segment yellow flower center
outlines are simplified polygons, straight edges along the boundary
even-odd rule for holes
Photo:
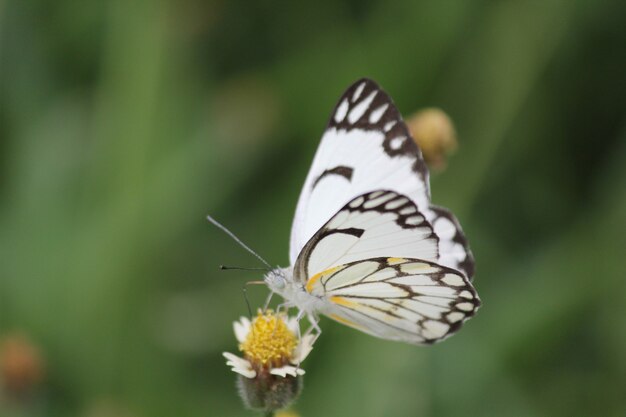
[[[247,359],[255,366],[264,366],[277,367],[282,366],[289,362],[297,343],[296,335],[287,327],[283,316],[277,316],[270,309],[264,313],[260,312],[252,321],[251,328],[244,342],[240,344],[239,349],[244,352]]]

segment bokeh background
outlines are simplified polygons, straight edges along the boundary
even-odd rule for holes
[[[315,2],[219,0],[86,1],[0,0],[0,332],[2,375],[0,416],[234,416],[255,415],[243,410],[221,351],[237,351],[231,322],[247,312],[241,289],[245,281],[260,279],[260,272],[218,271],[218,265],[258,266],[255,260],[204,219],[210,212],[275,265],[288,263],[288,237],[297,197],[330,111],[345,88],[359,77],[370,76],[385,88],[405,115],[428,106],[442,107],[455,122],[460,147],[444,171],[432,175],[433,201],[451,208],[461,220],[477,260],[476,285],[485,305],[459,334],[439,345],[424,348],[377,340],[324,319],[322,336],[306,363],[305,389],[294,409],[303,416],[624,416],[626,412],[626,266],[626,30],[624,2],[603,0],[387,2],[322,0]],[[267,291],[261,286],[249,288],[252,305],[260,305]]]

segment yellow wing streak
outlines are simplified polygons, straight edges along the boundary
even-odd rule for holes
[[[344,268],[345,268],[346,265],[338,265],[340,266],[333,267],[321,272],[314,275],[307,281],[306,288],[307,292],[311,293],[313,290],[314,286],[323,276],[330,275]]]
[[[406,262],[408,260],[404,258],[392,257],[391,257],[387,259],[388,266],[389,265],[394,265]]]
[[[337,296],[330,296],[330,301],[336,304],[349,308],[356,308],[358,305],[358,303],[349,300],[343,297]]]

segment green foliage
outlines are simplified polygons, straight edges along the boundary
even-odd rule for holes
[[[220,353],[237,349],[231,322],[246,312],[241,285],[261,277],[255,272],[219,272],[218,264],[255,266],[257,262],[204,219],[210,212],[272,263],[286,265],[289,229],[299,190],[334,102],[351,82],[365,75],[379,81],[406,115],[426,106],[441,106],[455,121],[460,146],[445,172],[432,176],[433,201],[458,213],[477,259],[476,285],[484,306],[459,334],[437,346],[422,348],[377,340],[323,319],[324,332],[306,363],[305,388],[295,408],[304,416],[619,416],[626,408],[626,325],[624,249],[626,245],[626,119],[624,6],[610,0],[529,2],[497,1],[395,2],[372,1],[270,2],[224,1],[0,1],[0,338],[22,333],[37,346],[45,363],[45,379],[21,405],[0,403],[0,415],[77,416],[244,416],[232,374]],[[251,303],[260,306],[266,290],[250,287]]]

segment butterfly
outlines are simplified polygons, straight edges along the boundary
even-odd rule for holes
[[[390,97],[373,80],[361,79],[350,86],[340,98],[331,115],[301,192],[292,226],[290,244],[290,267],[273,269],[263,277],[271,291],[282,296],[288,306],[295,306],[321,332],[317,324],[319,314],[379,338],[418,344],[430,344],[444,339],[459,329],[463,322],[475,314],[481,302],[471,282],[474,272],[474,259],[459,223],[451,211],[431,204],[428,171],[422,155]]]

